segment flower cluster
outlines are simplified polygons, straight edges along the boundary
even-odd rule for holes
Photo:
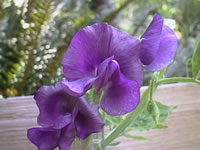
[[[62,63],[64,75],[65,79],[61,80],[54,86],[42,86],[37,92],[34,98],[40,111],[38,118],[38,124],[43,128],[33,128],[28,130],[28,139],[41,150],[51,150],[58,147],[62,150],[66,150],[70,149],[71,144],[76,136],[84,140],[89,134],[99,132],[104,124],[98,113],[98,104],[91,105],[84,99],[84,95],[89,89],[94,88],[98,94],[103,90],[103,95],[100,104],[101,108],[107,113],[111,115],[123,115],[135,109],[139,103],[140,95],[140,88],[143,82],[144,72],[144,68],[152,72],[161,70],[169,64],[175,55],[178,43],[175,35],[169,27],[163,24],[163,20],[159,15],[155,14],[151,23],[140,39],[135,38],[105,23],[100,23],[85,27],[75,34],[70,44],[68,49],[63,58]]]

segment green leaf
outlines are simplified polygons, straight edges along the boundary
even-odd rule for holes
[[[168,127],[162,124],[158,124],[152,129],[163,129],[168,128]]]
[[[152,117],[152,114],[147,111],[147,109],[141,113],[135,122],[128,127],[130,128],[126,131],[134,130],[139,131],[147,131],[151,129],[159,129],[159,126],[161,129],[161,125],[157,125],[157,124],[161,124],[167,119],[170,112],[174,109],[176,108],[173,106],[169,106],[162,104],[159,102],[155,101],[158,108],[160,112],[159,118],[157,122],[157,123],[156,125]]]
[[[198,74],[200,70],[200,37],[198,37],[195,42],[194,53],[193,51],[192,62],[192,75],[193,77],[197,77]]]
[[[138,136],[127,134],[126,134],[123,136],[130,138],[138,140],[152,140],[143,136]]]
[[[111,146],[116,146],[120,144],[122,142],[117,141],[119,142],[114,142],[108,145]]]

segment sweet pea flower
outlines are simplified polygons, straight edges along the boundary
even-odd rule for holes
[[[144,33],[141,38],[142,39],[141,44],[141,49],[140,58],[143,64],[146,65],[145,67],[147,70],[152,72],[159,71],[167,66],[171,62],[174,57],[175,56],[178,45],[178,41],[173,31],[167,26],[163,24],[163,20],[162,17],[157,14],[155,14],[152,21],[145,32]]]
[[[61,150],[70,150],[71,145],[73,141],[76,136],[81,139],[85,139],[89,134],[99,132],[102,128],[104,124],[99,116],[98,111],[98,104],[92,105],[88,104],[83,97],[75,97],[71,96],[64,91],[61,82],[59,82],[54,86],[44,86],[39,89],[35,95],[34,98],[39,109],[38,124],[43,127],[33,128],[29,129],[27,135],[29,140],[38,147],[38,150],[52,150],[57,147]]]
[[[139,90],[141,85],[143,81],[143,69],[142,64],[139,57],[140,51],[140,40],[137,39],[105,23],[98,23],[84,28],[77,32],[73,38],[70,44],[68,49],[63,58],[62,63],[64,75],[67,80],[63,82],[64,88],[69,95],[78,96],[82,96],[85,92],[91,88],[95,88],[98,93],[101,88],[104,92],[101,102],[101,106],[104,111],[111,115],[120,115],[125,114],[135,109],[139,102],[140,93]]]

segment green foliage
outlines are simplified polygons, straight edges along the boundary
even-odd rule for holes
[[[148,140],[146,141],[150,140],[150,139],[143,136],[138,136],[127,134],[126,134],[123,136],[130,138],[138,140]]]
[[[4,96],[27,95],[33,94],[39,87],[45,84],[53,84],[58,80],[63,77],[62,70],[60,63],[63,56],[66,51],[73,36],[80,28],[97,22],[101,22],[105,21],[134,36],[140,36],[144,29],[148,24],[154,13],[158,13],[167,18],[175,19],[176,23],[176,31],[182,39],[179,43],[180,47],[186,48],[188,54],[179,55],[181,59],[187,60],[191,58],[191,46],[194,44],[188,40],[194,39],[199,33],[199,28],[200,20],[198,16],[200,8],[200,0],[177,0],[179,1],[165,0],[161,1],[157,0],[145,1],[147,0],[128,0],[124,1],[114,0],[85,0],[81,1],[77,0],[59,0],[55,1],[51,0],[21,0],[22,5],[20,7],[15,0],[4,0],[0,2],[0,83],[0,94]],[[187,67],[183,72],[179,71],[179,68],[185,68],[179,65],[171,71],[182,76],[187,76],[191,74],[190,64],[185,67]],[[149,83],[149,74],[145,73],[145,84]],[[14,92],[6,92],[8,91],[16,91]],[[16,93],[11,95],[8,93]]]
[[[162,123],[165,122],[172,110],[176,109],[175,108],[174,106],[169,106],[159,103],[161,102],[156,101],[156,104],[158,108],[160,113],[159,112],[159,117],[157,122],[156,124],[153,118],[151,113],[149,113],[147,109],[140,114],[136,121],[132,124],[131,124],[129,128],[130,128],[137,131],[147,131],[151,129],[159,129],[163,127]]]
[[[198,77],[198,76],[200,72],[200,38],[199,36],[196,40],[194,48],[194,50],[192,58],[192,73],[193,77]]]

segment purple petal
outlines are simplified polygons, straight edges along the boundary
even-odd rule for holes
[[[62,150],[70,150],[72,144],[74,140],[76,131],[75,130],[74,123],[72,123],[63,129],[62,130],[61,136],[59,142],[59,149]]]
[[[105,57],[105,52],[106,54],[109,48],[109,42],[111,38],[111,29],[107,24],[103,23],[101,24],[95,24],[91,26],[88,26],[82,29],[78,32],[76,33],[71,42],[68,49],[63,58],[62,62],[64,74],[67,80],[71,81],[86,77],[94,77],[95,75],[95,70],[96,68],[101,62]]]
[[[71,122],[72,118],[71,114],[74,108],[76,103],[79,99],[78,97],[73,97],[69,95],[64,91],[60,82],[59,82],[54,86],[44,86],[39,89],[35,95],[35,99],[40,112],[39,116],[38,117],[38,124],[45,128],[50,127],[58,129],[62,128],[67,125]]]
[[[73,81],[81,79],[86,80],[84,79],[96,77],[96,71],[101,63],[108,58],[114,56],[115,60],[119,63],[121,71],[128,79],[132,80],[136,80],[144,73],[141,71],[141,65],[136,65],[134,68],[131,64],[133,64],[138,61],[140,50],[140,44],[139,40],[107,24],[103,23],[98,23],[100,24],[95,24],[91,26],[88,26],[76,33],[71,42],[68,49],[63,58],[62,63],[64,75],[68,81]],[[136,66],[140,67],[140,68],[136,70],[140,70],[140,74],[138,75],[137,71],[134,70]],[[137,81],[140,83],[142,81]],[[83,89],[85,88],[80,88]]]
[[[171,62],[174,57],[175,56],[178,45],[178,42],[176,37],[174,33],[168,26],[164,25],[162,30],[160,42],[159,49],[153,62],[147,66],[146,67],[147,70],[150,71],[155,72],[153,71],[158,71],[166,67]]]
[[[147,29],[144,33],[141,38],[142,38],[142,42],[141,49],[140,58],[143,64],[148,65],[151,63],[152,63],[155,58],[159,47],[160,41],[160,37],[163,25],[163,19],[157,14],[155,14],[151,23]]]
[[[71,82],[66,80],[62,82],[63,88],[67,93],[73,96],[77,96],[79,97],[83,95],[84,95],[85,91],[87,91],[90,87],[91,89],[91,86],[94,80],[95,82],[96,78],[84,77],[86,78],[77,79],[79,80],[71,81]]]
[[[85,139],[89,134],[93,133],[100,132],[104,124],[98,113],[98,105],[94,105],[92,106],[89,104],[83,99],[79,101],[78,101],[77,105],[77,109],[79,110],[77,115],[75,119],[75,125],[77,133],[77,136],[82,139]]]
[[[53,150],[57,147],[59,142],[60,132],[59,130],[53,130],[41,128],[32,128],[28,130],[27,136],[30,141],[39,148],[37,149],[39,150]]]
[[[131,111],[136,108],[139,102],[140,92],[140,86],[137,82],[133,80],[129,80],[122,74],[121,74],[118,63],[115,61],[114,61],[110,64],[110,68],[107,69],[109,70],[113,70],[106,73],[112,73],[111,79],[104,89],[104,93],[103,97],[101,101],[101,106],[104,111],[111,115],[122,115],[127,113]]]

